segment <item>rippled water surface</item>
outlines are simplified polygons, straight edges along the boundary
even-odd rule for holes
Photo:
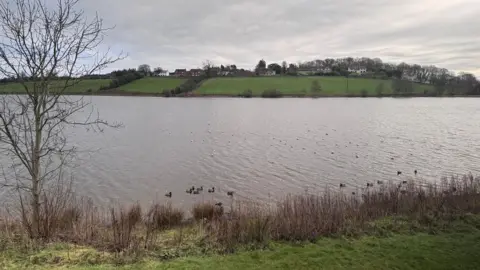
[[[235,197],[262,200],[307,190],[320,190],[328,186],[338,188],[339,183],[346,183],[348,189],[357,189],[377,180],[398,181],[408,178],[432,181],[454,174],[480,174],[480,100],[473,98],[425,98],[403,99],[374,98],[270,99],[231,99],[227,98],[175,99],[132,97],[95,97],[91,100],[98,108],[103,118],[122,122],[124,127],[117,130],[106,130],[102,135],[78,130],[72,139],[83,151],[79,156],[74,174],[77,191],[102,203],[139,201],[145,203],[155,200],[161,201],[172,200],[174,204],[187,206],[194,201],[211,199],[213,194],[205,193],[197,196],[186,194],[185,189],[190,186],[216,187],[215,200],[228,201],[226,191],[235,191]],[[163,195],[169,190],[174,194],[170,200]],[[415,177],[413,173],[415,169],[420,173]],[[397,171],[402,171],[402,175],[397,176]]]

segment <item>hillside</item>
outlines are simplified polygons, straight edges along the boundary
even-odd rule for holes
[[[187,80],[186,79],[176,78],[152,77],[146,77],[132,82],[125,85],[119,87],[119,90],[129,92],[141,93],[150,94],[154,94],[158,93],[160,94],[166,89],[172,89],[180,85]]]
[[[196,93],[200,95],[227,95],[229,96],[238,95],[248,89],[252,90],[253,96],[260,96],[263,91],[269,89],[275,89],[279,90],[285,95],[300,95],[309,94],[312,82],[317,79],[322,87],[321,95],[334,96],[361,95],[361,90],[365,89],[369,95],[375,96],[377,86],[382,83],[384,84],[383,94],[387,95],[392,93],[391,82],[390,80],[356,78],[348,78],[348,91],[347,88],[347,79],[344,77],[282,77],[276,76],[274,77],[247,77],[225,78],[215,78],[205,81]],[[414,92],[419,93],[423,93],[425,89],[431,89],[432,85],[414,84]]]
[[[97,92],[100,87],[106,85],[110,84],[110,79],[91,79],[85,80],[80,82],[73,87],[68,89],[67,93],[74,94],[87,93],[88,90],[92,90],[89,92]],[[22,84],[18,83],[8,83],[4,84],[0,84],[0,93],[5,94],[20,94],[24,92]],[[60,81],[58,83],[62,85],[63,81]]]

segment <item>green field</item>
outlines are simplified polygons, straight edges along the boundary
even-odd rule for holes
[[[362,90],[365,89],[369,95],[376,95],[376,88],[381,83],[385,84],[383,94],[387,95],[392,93],[391,84],[390,80],[355,78],[349,78],[347,87],[347,79],[343,77],[277,77],[249,77],[227,78],[216,78],[205,81],[196,93],[202,95],[230,95],[228,96],[238,95],[248,89],[252,90],[253,96],[260,96],[264,90],[271,89],[275,89],[279,90],[285,95],[309,95],[312,81],[318,80],[322,89],[320,95],[333,96],[360,95]],[[414,84],[414,91],[418,93],[423,93],[425,89],[430,89],[431,85]]]
[[[97,92],[101,86],[105,86],[110,83],[110,79],[90,79],[81,81],[74,86],[69,88],[66,93],[77,94],[82,93],[86,93],[90,88],[93,92]],[[7,83],[5,84],[0,84],[0,93],[4,93],[19,94],[24,93],[24,89],[21,83]],[[59,85],[64,82],[58,81]],[[29,84],[33,87],[33,82]]]
[[[151,94],[158,93],[162,93],[166,89],[172,89],[180,85],[187,80],[186,79],[176,78],[166,78],[158,77],[160,78],[152,77],[146,77],[132,82],[123,86],[119,87],[119,90],[123,91],[143,93]]]

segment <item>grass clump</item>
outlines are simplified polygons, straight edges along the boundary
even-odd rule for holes
[[[193,206],[192,211],[192,212],[194,219],[198,221],[203,220],[208,220],[210,221],[222,217],[224,213],[224,207],[220,206],[210,203],[206,202],[208,203],[198,203]]]

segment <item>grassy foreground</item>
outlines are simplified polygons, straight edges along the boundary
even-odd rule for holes
[[[155,203],[144,209],[137,203],[128,207],[112,207],[106,212],[88,200],[77,198],[67,190],[56,188],[53,193],[43,195],[47,203],[42,210],[37,234],[31,234],[30,219],[9,219],[7,215],[0,217],[0,268],[11,269],[37,268],[112,269],[119,267],[126,269],[374,269],[480,269],[480,200],[480,178],[469,174],[462,177],[443,178],[440,183],[423,183],[419,180],[367,183],[361,194],[340,190],[325,190],[316,194],[288,195],[271,206],[251,201],[235,200],[228,209],[213,201],[198,202],[190,208],[191,217],[186,218],[186,210],[173,207],[171,203],[163,204]]]
[[[195,93],[199,95],[215,95],[236,96],[248,89],[252,90],[253,96],[260,96],[264,90],[273,89],[280,90],[285,96],[296,96],[309,95],[313,80],[318,80],[322,89],[320,94],[327,96],[346,96],[350,95],[359,96],[361,95],[362,90],[366,90],[369,96],[377,96],[376,89],[379,84],[384,83],[383,95],[392,95],[391,80],[386,80],[359,78],[348,78],[348,91],[347,88],[347,79],[344,77],[305,77],[275,76],[273,77],[249,77],[227,78],[215,78],[205,81]],[[425,89],[430,89],[431,85],[414,84],[414,93],[424,93]]]
[[[53,244],[39,251],[28,254],[17,252],[2,252],[0,256],[0,267],[6,269],[24,269],[28,268],[43,269],[158,269],[343,269],[480,269],[480,216],[468,215],[446,226],[439,224],[429,227],[414,227],[402,220],[384,219],[371,224],[375,229],[375,234],[358,237],[323,238],[313,243],[304,242],[295,244],[289,243],[271,242],[265,250],[244,251],[229,255],[188,256],[166,261],[162,260],[161,252],[153,253],[149,257],[131,263],[120,255],[97,251],[92,248],[62,244]]]

